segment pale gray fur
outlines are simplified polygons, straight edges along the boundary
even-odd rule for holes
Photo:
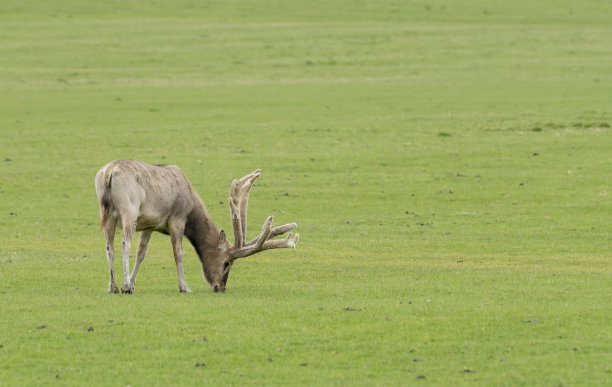
[[[284,240],[271,240],[275,236],[283,234],[296,227],[295,223],[272,228],[272,217],[268,218],[260,235],[249,243],[245,242],[247,202],[250,188],[260,173],[259,169],[233,183],[230,195],[230,202],[235,238],[234,246],[228,242],[223,231],[216,227],[201,200],[184,174],[177,166],[165,165],[155,165],[133,160],[118,160],[107,164],[98,171],[95,180],[96,192],[100,206],[101,226],[106,236],[106,249],[110,272],[109,292],[115,293],[119,291],[114,279],[114,236],[117,226],[123,230],[122,251],[124,274],[122,292],[133,293],[138,270],[145,256],[150,238],[153,231],[170,235],[177,270],[179,292],[191,292],[184,278],[182,240],[185,235],[195,248],[202,265],[203,275],[210,285],[212,291],[225,291],[228,275],[234,260],[254,254],[262,250],[287,247],[294,248],[299,238],[297,233],[294,238],[291,233]],[[136,231],[141,231],[133,272],[129,275],[129,258],[133,236]]]

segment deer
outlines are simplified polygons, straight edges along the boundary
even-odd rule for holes
[[[98,202],[100,206],[100,226],[106,238],[106,252],[110,273],[109,293],[120,293],[115,281],[114,262],[114,239],[116,230],[121,227],[123,235],[122,241],[123,277],[122,293],[134,294],[137,273],[146,255],[148,243],[154,231],[170,236],[178,278],[178,290],[183,293],[191,293],[185,279],[183,265],[183,236],[191,242],[201,263],[203,276],[208,283],[212,292],[225,292],[230,270],[236,260],[250,256],[265,250],[284,248],[295,248],[300,236],[291,232],[298,224],[291,223],[276,227],[272,225],[273,217],[269,216],[264,223],[259,235],[246,243],[247,213],[249,194],[255,180],[260,176],[261,170],[257,169],[244,177],[233,180],[230,190],[229,201],[234,237],[233,244],[228,241],[224,230],[216,226],[202,201],[187,178],[177,165],[151,164],[134,160],[115,160],[103,166],[96,174],[95,185]],[[129,260],[132,241],[135,232],[140,232],[134,267],[129,275]],[[272,239],[287,233],[285,239]]]

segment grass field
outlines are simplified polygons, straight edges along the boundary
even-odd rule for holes
[[[612,3],[600,1],[294,1],[0,1],[0,385],[403,385],[612,385],[612,264],[611,260],[612,168]],[[268,214],[279,224],[296,221],[301,238],[297,249],[266,252],[234,264],[226,294],[211,294],[193,249],[186,244],[185,273],[193,294],[179,294],[170,241],[165,235],[154,234],[133,295],[107,295],[108,271],[93,182],[96,171],[105,163],[121,157],[181,166],[220,227],[232,230],[227,198],[231,181],[259,167],[263,170],[250,199],[249,234],[255,236]]]

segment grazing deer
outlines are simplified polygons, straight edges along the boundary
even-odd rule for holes
[[[249,256],[264,250],[280,248],[295,248],[300,234],[288,234],[285,239],[271,239],[293,230],[297,225],[292,223],[277,227],[272,226],[273,216],[268,217],[258,237],[246,243],[246,223],[249,192],[254,182],[260,175],[259,169],[232,183],[229,198],[234,234],[233,246],[227,239],[224,231],[216,227],[201,200],[184,174],[177,166],[165,165],[154,165],[132,160],[117,160],[107,164],[98,171],[95,180],[97,196],[100,205],[101,225],[106,237],[106,250],[110,271],[109,293],[119,293],[114,277],[114,238],[116,227],[121,227],[123,232],[122,251],[124,275],[122,293],[133,293],[138,269],[144,258],[152,232],[156,231],[170,235],[178,276],[179,292],[191,292],[184,278],[182,240],[185,235],[192,244],[201,262],[203,273],[213,292],[225,291],[230,270],[235,260]],[[133,272],[129,275],[129,258],[132,239],[135,231],[141,231]]]

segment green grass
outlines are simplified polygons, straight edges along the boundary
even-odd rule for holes
[[[383,2],[187,1],[168,2],[3,1],[0,10],[0,385],[301,385],[602,385],[612,383],[611,241],[612,47],[611,5],[600,1],[505,1]],[[260,167],[263,171],[250,196],[249,234],[256,234],[266,216],[274,214],[277,224],[296,221],[301,237],[297,250],[265,252],[235,264],[225,294],[210,294],[192,248],[186,248],[185,274],[193,294],[179,294],[169,238],[154,235],[133,296],[107,295],[108,273],[93,182],[98,167],[118,157],[179,165],[193,183],[219,227],[232,230],[227,199],[231,180]]]

